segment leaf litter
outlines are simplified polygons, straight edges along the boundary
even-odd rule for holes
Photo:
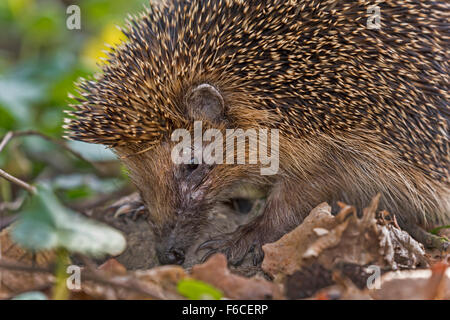
[[[218,299],[441,299],[450,299],[450,279],[449,256],[445,253],[425,250],[423,246],[398,227],[394,220],[388,222],[386,212],[377,212],[379,197],[375,197],[359,218],[354,206],[343,204],[337,216],[331,215],[331,207],[325,203],[318,205],[299,226],[275,242],[263,246],[265,256],[261,267],[253,267],[246,263],[239,267],[228,267],[225,255],[215,254],[202,264],[199,257],[193,257],[189,266],[160,266],[155,256],[150,228],[141,218],[133,219],[127,216],[119,218],[106,215],[101,218],[124,233],[128,243],[127,249],[120,255],[108,259],[98,266],[82,266],[82,272],[89,272],[89,276],[82,280],[82,288],[71,292],[70,299]],[[0,232],[1,248],[0,272],[1,276],[0,299],[8,299],[27,292],[40,291],[48,296],[55,277],[51,275],[54,253],[50,251],[33,254],[17,246],[11,239],[9,228]],[[140,246],[135,247],[144,239],[151,239]],[[225,224],[226,214],[218,224]],[[231,228],[239,222],[235,219]],[[219,229],[216,224],[213,233]]]

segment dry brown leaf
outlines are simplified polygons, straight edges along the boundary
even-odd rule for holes
[[[53,281],[53,277],[47,273],[30,272],[13,270],[10,268],[0,268],[0,299],[6,299],[21,293],[33,290],[44,288],[50,285]],[[54,254],[51,252],[45,252],[34,255],[32,253],[21,248],[12,242],[8,228],[0,232],[0,242],[1,262],[10,265],[15,265],[19,264],[22,266],[47,268],[54,258]]]
[[[139,270],[133,273],[136,277],[138,279],[148,284],[155,285],[159,287],[163,290],[173,292],[177,292],[176,287],[179,281],[187,277],[186,271],[181,266],[170,265],[166,266],[162,266],[143,271]]]
[[[259,276],[248,278],[237,275],[231,273],[227,266],[227,261],[225,256],[219,253],[212,256],[203,264],[194,266],[191,272],[191,276],[196,279],[210,284],[222,291],[227,298],[236,299],[252,300],[255,299],[282,299],[282,294],[279,286]]]
[[[124,275],[127,273],[127,269],[120,263],[116,260],[116,259],[113,258],[109,259],[104,263],[97,268],[102,271],[103,271],[108,274],[113,275]]]
[[[277,280],[281,282],[286,275],[291,275],[302,267],[317,263],[331,270],[339,263],[349,263],[363,266],[370,265],[376,265],[382,269],[413,268],[426,265],[425,252],[422,245],[410,237],[408,233],[398,229],[393,224],[385,225],[377,224],[375,217],[379,196],[376,196],[368,208],[364,209],[362,218],[358,218],[355,210],[352,206],[343,205],[339,214],[335,218],[331,213],[331,208],[328,204],[324,203],[315,208],[300,226],[274,243],[264,245],[265,258],[261,268]]]
[[[318,234],[313,229],[318,228],[330,230],[336,226],[335,218],[331,214],[331,208],[327,203],[323,203],[311,211],[302,224],[291,232],[283,236],[281,239],[274,243],[264,245],[263,248],[265,255],[262,265],[263,270],[274,277],[292,274],[297,270],[299,270],[303,259],[303,255],[308,248],[310,243],[318,238]]]

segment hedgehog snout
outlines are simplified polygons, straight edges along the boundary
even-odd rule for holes
[[[161,247],[157,247],[157,250],[156,250],[159,262],[164,265],[169,265],[167,264],[176,265],[182,265],[185,259],[185,249],[180,247],[172,246],[163,246]]]
[[[175,264],[180,265],[184,263],[185,259],[185,255],[192,246],[197,237],[201,233],[205,218],[204,213],[208,209],[201,207],[193,206],[176,209],[175,220],[165,225],[158,235],[156,250],[158,258],[161,264]]]

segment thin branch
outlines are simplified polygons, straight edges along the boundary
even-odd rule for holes
[[[34,186],[32,186],[25,182],[11,175],[4,171],[5,170],[0,169],[0,177],[1,177],[21,187],[29,192],[33,194],[35,194],[37,190],[36,189]]]
[[[11,139],[13,136],[13,131],[12,133],[11,131],[7,133],[2,140],[0,144],[0,152],[2,151],[7,144]]]
[[[144,295],[150,298],[155,299],[163,299],[164,297],[156,290],[152,290],[139,284],[138,280],[134,278],[128,279],[128,283],[120,282],[114,279],[110,279],[105,277],[97,272],[94,273],[87,270],[83,270],[82,277],[86,280],[95,282],[101,284],[136,292]],[[8,262],[3,259],[0,259],[0,269],[15,271],[27,272],[34,273],[42,273],[53,274],[54,270],[50,267],[44,268],[45,267],[31,266]]]
[[[2,177],[7,180],[25,189],[29,192],[33,194],[36,193],[36,189],[32,186],[21,180],[11,175],[4,171],[4,170],[0,169],[0,177]],[[0,143],[0,152],[3,150],[8,143],[14,137],[14,133],[10,131],[4,137]]]
[[[31,135],[38,136],[45,140],[55,144],[72,154],[76,157],[85,162],[91,164],[97,171],[103,172],[101,167],[98,166],[93,162],[87,159],[80,153],[68,146],[65,142],[34,130],[28,130],[24,131],[11,131],[6,134],[0,144],[0,153],[11,139],[16,137],[31,136]]]
[[[96,208],[100,207],[112,200],[118,199],[130,194],[133,190],[129,187],[125,187],[113,192],[109,194],[102,194],[92,199],[83,200],[74,202],[67,205],[76,211],[81,212],[85,211],[89,209]]]
[[[15,211],[19,209],[22,205],[26,197],[23,195],[18,197],[12,202],[1,202],[0,205],[0,213],[4,211]]]
[[[13,271],[29,272],[34,273],[54,273],[52,272],[54,271],[49,268],[45,268],[36,266],[29,266],[22,264],[13,263],[5,261],[5,259],[0,259],[0,269],[3,269]]]
[[[35,135],[33,136],[38,136],[45,140],[55,144],[72,154],[76,157],[85,162],[88,163],[94,167],[97,171],[102,172],[104,170],[95,163],[87,159],[80,153],[68,146],[66,142],[63,141],[44,134],[40,132],[33,130],[27,130],[25,131],[20,131],[12,132],[12,138],[17,137]],[[1,153],[1,148],[0,151]]]
[[[21,131],[9,132],[5,135],[0,143],[0,153],[5,147],[13,138],[18,137],[34,135],[42,138],[57,145],[82,160],[92,165],[97,171],[102,172],[102,168],[98,166],[94,163],[85,158],[83,155],[69,147],[65,142],[59,140],[34,130],[29,130],[25,131]],[[36,188],[21,180],[15,177],[0,169],[0,176],[9,181],[23,188],[32,194],[36,193]]]

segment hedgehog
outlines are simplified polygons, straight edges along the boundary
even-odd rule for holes
[[[381,194],[380,207],[395,216],[400,226],[417,239],[433,247],[442,246],[441,240],[425,231],[450,222],[449,135],[449,3],[445,1],[409,0],[402,1],[280,0],[166,0],[152,4],[137,16],[129,16],[126,28],[122,29],[127,39],[109,53],[100,73],[93,80],[81,80],[65,125],[69,139],[110,146],[122,160],[149,213],[148,220],[158,237],[157,252],[162,264],[183,264],[186,253],[207,225],[207,215],[232,197],[233,191],[243,186],[265,194],[266,200],[262,213],[232,232],[213,237],[198,247],[207,256],[214,252],[224,252],[231,264],[239,265],[247,255],[256,265],[263,260],[262,245],[276,240],[297,226],[314,207],[323,202],[335,205],[340,201],[364,208],[376,194]],[[196,121],[202,121],[203,129],[216,128],[223,131],[230,128],[279,130],[279,171],[272,175],[260,175],[261,164],[201,164],[193,155],[187,163],[175,164],[171,156],[175,143],[170,136],[176,129],[183,128],[192,133]],[[368,26],[373,5],[378,6],[380,15],[379,29]]]

